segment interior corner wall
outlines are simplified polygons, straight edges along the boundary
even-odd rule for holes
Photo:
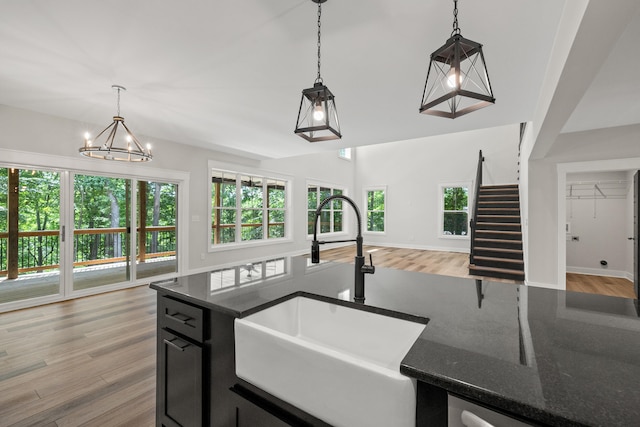
[[[556,164],[545,160],[534,160],[528,162],[528,210],[526,215],[527,237],[527,246],[525,250],[527,257],[528,273],[526,277],[527,284],[548,287],[563,289],[565,285],[564,282],[558,284],[558,218],[557,199],[558,176]]]
[[[367,146],[357,148],[356,179],[357,203],[362,204],[364,199],[363,188],[386,186],[386,231],[382,234],[367,233],[364,237],[365,243],[407,248],[468,252],[470,243],[468,239],[439,238],[439,184],[469,183],[472,194],[476,173],[479,149],[485,158],[483,169],[484,185],[517,183],[519,130],[519,124],[506,126]]]

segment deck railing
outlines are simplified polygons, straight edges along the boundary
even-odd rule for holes
[[[129,241],[127,237],[127,227],[107,228],[74,230],[74,267],[91,266],[125,261]],[[40,272],[58,269],[60,260],[60,239],[58,230],[46,230],[40,231],[18,232],[18,273]],[[144,239],[138,239],[145,242],[144,249],[140,248],[136,252],[138,261],[143,262],[151,258],[175,256],[176,250],[176,226],[146,226],[144,230]],[[8,275],[8,232],[0,233],[0,276]]]

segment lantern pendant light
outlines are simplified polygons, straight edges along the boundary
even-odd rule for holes
[[[462,37],[458,22],[457,0],[454,0],[454,13],[453,30],[450,37],[444,45],[431,54],[431,58],[419,113],[451,118],[455,118],[495,103],[495,99],[492,91],[481,44],[475,42]]]
[[[303,89],[295,131],[295,133],[310,142],[324,141],[329,140],[340,139],[341,135],[334,95],[324,83],[320,73],[321,61],[321,4],[327,0],[311,0],[318,5],[317,38],[317,77],[312,88]]]

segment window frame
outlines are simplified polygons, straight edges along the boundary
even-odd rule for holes
[[[462,182],[452,182],[440,183],[438,186],[438,195],[439,199],[438,204],[438,225],[437,234],[439,239],[470,240],[470,227],[469,223],[471,211],[471,203],[473,199],[472,186],[470,181],[464,181]],[[451,210],[445,211],[444,206],[444,188],[466,188],[467,192],[467,210]],[[444,216],[446,212],[464,212],[467,216],[466,224],[467,228],[467,233],[464,235],[458,235],[444,234]]]
[[[364,225],[363,230],[363,234],[381,235],[385,235],[387,230],[387,216],[386,212],[388,196],[387,186],[370,186],[368,187],[363,187],[363,207],[364,205],[363,219]],[[372,191],[382,191],[384,199],[384,210],[374,210],[370,211],[368,208],[368,193]],[[368,218],[369,212],[383,212],[383,225],[384,231],[379,231],[369,230],[369,223]]]
[[[307,180],[305,188],[306,197],[307,225],[307,240],[313,240],[313,233],[309,231],[309,212],[313,211],[309,207],[309,187],[317,187],[316,210],[320,203],[320,189],[326,188],[331,190],[331,195],[334,195],[334,191],[337,190],[341,191],[341,195],[348,196],[348,192],[346,186],[313,180]],[[349,210],[345,209],[343,200],[341,209],[342,215],[342,231],[334,231],[335,221],[334,213],[336,212],[333,202],[329,204],[330,208],[330,215],[331,231],[327,232],[322,232],[320,227],[317,231],[317,236],[347,236],[349,229],[347,220],[349,217]]]
[[[217,252],[239,247],[248,247],[292,242],[291,229],[291,218],[293,218],[291,206],[292,179],[291,177],[256,169],[239,167],[231,170],[228,164],[223,165],[210,159],[208,167],[208,221],[208,253]],[[235,220],[233,226],[235,230],[233,242],[213,244],[214,225],[213,175],[214,171],[220,173],[235,176],[235,208],[229,207],[218,207],[218,209],[231,210],[235,212]],[[258,208],[242,207],[242,177],[250,177],[254,179],[259,179],[262,183],[262,206]],[[261,210],[262,222],[258,227],[262,227],[262,238],[253,240],[242,240],[242,212],[249,210]],[[268,185],[274,181],[284,184],[285,200],[284,207],[280,208],[270,207]],[[270,229],[269,214],[276,211],[284,212],[284,237],[269,238]]]

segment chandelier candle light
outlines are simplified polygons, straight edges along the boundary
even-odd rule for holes
[[[309,142],[313,142],[340,139],[341,136],[334,96],[327,86],[324,85],[320,72],[321,62],[321,4],[328,0],[311,0],[318,5],[318,19],[317,24],[318,28],[317,37],[317,77],[313,87],[302,90],[302,97],[295,130],[294,132]]]
[[[431,54],[431,58],[420,109],[420,113],[451,118],[455,118],[495,103],[482,50],[482,45],[473,41],[463,38],[458,23],[458,16],[457,0],[454,0],[454,13],[453,30],[450,37],[444,45]]]
[[[79,150],[80,154],[86,157],[99,159],[129,162],[146,162],[152,160],[151,148],[149,143],[144,149],[142,145],[125,124],[124,119],[120,114],[120,92],[127,90],[124,86],[112,85],[113,89],[117,90],[117,115],[113,117],[113,122],[97,135],[95,139],[91,140],[89,133],[85,133],[84,144]],[[98,142],[103,134],[106,134],[106,139],[100,143]],[[118,133],[120,129],[124,129],[124,135],[123,132]]]

